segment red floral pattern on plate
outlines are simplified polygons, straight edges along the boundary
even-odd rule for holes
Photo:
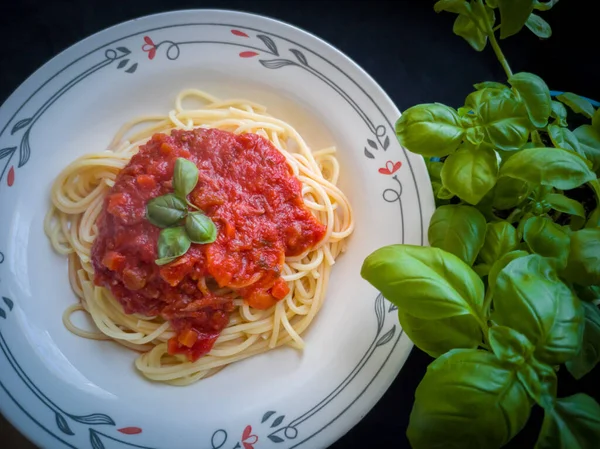
[[[251,425],[247,425],[243,432],[242,437],[242,443],[244,447],[244,449],[254,449],[254,444],[256,444],[257,443],[259,439],[257,435],[253,434],[252,433],[252,427]]]
[[[401,168],[402,164],[400,161],[394,163],[391,161],[387,161],[384,168],[379,168],[379,173],[387,175],[391,175],[393,174]]]
[[[143,51],[148,53],[148,57],[151,61],[155,57],[157,48],[152,39],[148,36],[144,36],[144,39],[145,43],[142,47]]]

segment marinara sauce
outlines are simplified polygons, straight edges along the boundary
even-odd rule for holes
[[[175,130],[170,134],[155,134],[139,151],[119,174],[105,201],[97,222],[98,234],[92,249],[92,261],[95,272],[95,283],[110,290],[128,314],[137,313],[147,316],[160,316],[169,321],[178,334],[169,341],[169,354],[185,354],[192,362],[210,351],[219,334],[227,325],[234,306],[231,297],[215,295],[206,285],[212,283],[233,289],[254,308],[267,309],[286,296],[290,289],[280,276],[285,257],[299,255],[321,242],[327,229],[312,215],[303,202],[300,182],[293,174],[284,157],[269,141],[255,134],[235,134],[220,130],[199,128],[190,131]],[[209,244],[193,244],[186,254],[166,265],[156,266],[159,229],[146,219],[146,204],[152,198],[173,192],[172,180],[175,162],[180,156],[191,161],[199,168],[199,181],[188,197],[189,201],[204,211],[214,222],[218,230],[217,240]]]

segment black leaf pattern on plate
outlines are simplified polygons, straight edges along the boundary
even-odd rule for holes
[[[272,415],[276,413],[275,411],[267,411],[263,416],[261,422],[262,423],[266,422]]]
[[[285,417],[286,416],[282,415],[278,417],[277,417],[272,424],[271,427],[272,428],[279,426],[281,424]]]
[[[286,66],[294,65],[298,65],[298,64],[292,61],[285,59],[275,59],[271,60],[260,60],[259,62],[265,67],[271,69],[277,69]]]
[[[64,433],[68,435],[74,435],[74,433],[70,428],[65,418],[59,413],[55,413],[56,423],[59,429]]]
[[[284,439],[276,435],[272,434],[267,437],[272,441],[276,443],[279,443],[284,442]]]
[[[377,333],[379,333],[382,329],[385,317],[384,316],[384,299],[383,295],[379,294],[375,302],[375,312],[377,320]]]
[[[90,429],[90,441],[93,449],[105,449],[105,447],[100,438],[97,432],[92,429]]]
[[[1,308],[0,309],[0,317],[4,319],[6,319],[6,315],[5,311]]]
[[[272,54],[276,55],[274,56],[279,56],[278,52],[277,47],[274,42],[271,38],[265,35],[257,35],[258,38],[262,41]]]
[[[125,59],[121,61],[120,61],[117,67],[119,69],[121,69],[126,66],[129,61],[129,59]]]
[[[380,346],[384,345],[390,341],[391,341],[395,334],[396,326],[395,324],[391,329],[387,332],[377,341],[376,346]]]
[[[79,416],[69,415],[70,418],[77,422],[90,425],[110,425],[114,426],[115,422],[108,416],[104,414],[89,414],[91,415]]]
[[[294,49],[290,49],[290,50],[295,56],[298,60],[299,62],[306,66],[308,66],[308,62],[305,56],[301,51]]]
[[[370,146],[372,147],[370,148],[377,149],[377,145],[373,140],[369,139],[367,139],[367,141],[369,145]]]
[[[125,55],[130,54],[131,52],[128,48],[124,47],[117,47],[117,50],[124,54]]]
[[[12,311],[14,305],[13,301],[6,297],[2,297],[3,300],[5,304],[6,304],[10,311]],[[4,260],[3,255],[2,256],[0,262],[1,262]]]
[[[31,149],[29,141],[29,135],[31,128],[29,128],[25,133],[22,138],[19,150],[19,160],[18,167],[20,168],[26,164],[30,157]]]
[[[32,119],[33,118],[27,118],[21,120],[14,125],[11,131],[11,135],[14,134],[19,130],[25,127],[31,123]]]
[[[398,309],[398,308],[395,304],[391,303],[390,302],[390,306],[388,310],[388,313],[391,313],[393,311],[397,311]]]
[[[0,149],[0,159],[2,159],[13,154],[17,147],[5,147],[7,148]]]
[[[382,145],[384,150],[387,150],[389,146],[390,142],[389,136],[386,136]]]
[[[364,149],[364,153],[367,158],[374,159],[374,155],[371,152],[370,153],[366,147]]]
[[[125,71],[126,73],[130,73],[130,74],[135,72],[137,68],[138,64],[136,63],[134,64],[126,70]]]

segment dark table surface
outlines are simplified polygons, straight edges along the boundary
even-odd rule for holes
[[[417,103],[438,102],[459,107],[476,82],[487,80],[504,81],[503,72],[490,48],[478,53],[460,38],[452,34],[453,14],[436,14],[429,0],[363,1],[247,1],[175,1],[135,0],[39,1],[24,0],[20,2],[4,2],[0,9],[0,101],[4,101],[28,76],[53,56],[91,34],[123,21],[149,14],[178,9],[205,8],[230,9],[263,14],[298,26],[326,40],[354,60],[377,81],[401,111]],[[600,54],[598,50],[597,15],[585,8],[594,1],[561,1],[553,10],[542,14],[552,25],[553,37],[543,42],[526,30],[500,43],[514,72],[529,71],[542,76],[553,90],[566,90],[600,100]],[[382,399],[359,424],[332,446],[333,449],[358,448],[409,447],[405,434],[415,390],[431,358],[414,348],[402,371]],[[560,377],[559,396],[568,395],[581,389],[599,398],[591,382],[600,373],[597,368],[577,385],[566,374]],[[32,448],[33,446],[0,416],[0,448]],[[541,414],[536,410],[529,425],[507,448],[533,447],[541,421]]]

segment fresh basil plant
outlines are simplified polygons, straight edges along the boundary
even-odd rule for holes
[[[569,92],[552,99],[547,84],[535,73],[513,73],[497,41],[515,34],[525,27],[542,39],[551,36],[551,26],[536,13],[554,7],[558,0],[439,0],[433,9],[457,14],[453,31],[479,52],[489,43],[506,73],[506,83],[479,82],[460,108],[435,103],[416,105],[406,110],[395,124],[398,141],[407,149],[424,157],[438,207],[431,218],[428,236],[430,246],[391,245],[376,250],[365,259],[360,274],[398,308],[399,323],[417,347],[435,358],[417,389],[406,435],[414,449],[447,448],[499,448],[506,444],[527,424],[534,403],[545,411],[536,448],[600,448],[600,405],[583,393],[557,398],[558,373],[567,370],[576,380],[588,375],[600,361],[600,153],[600,112],[588,100]],[[590,122],[570,130],[568,125],[577,114]]]

